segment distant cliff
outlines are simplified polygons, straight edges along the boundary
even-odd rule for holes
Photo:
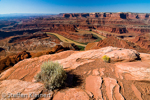
[[[68,18],[80,18],[84,17],[82,18],[87,17],[85,18],[89,17],[90,19],[90,17],[95,18],[113,18],[117,19],[115,18],[120,19],[150,19],[150,13],[129,13],[119,12],[117,13],[65,13],[64,12],[63,17]]]

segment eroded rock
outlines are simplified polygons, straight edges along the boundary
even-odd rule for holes
[[[11,79],[18,79],[22,80],[29,81],[31,82],[36,74],[39,72],[40,72],[40,66],[43,62],[51,60],[54,61],[52,60],[62,59],[66,57],[67,57],[73,53],[77,52],[75,51],[66,51],[64,52],[63,52],[51,55],[46,55],[39,57],[27,59],[23,60],[16,64],[11,68],[5,71],[0,74],[0,80]]]
[[[86,83],[85,81],[86,85],[85,83],[85,89],[93,93],[95,99],[96,97],[96,100],[103,100],[102,95],[101,89],[99,88],[101,88],[102,80],[100,76],[93,76],[91,75],[86,78]]]
[[[63,92],[63,91],[58,92],[54,97],[53,100],[89,100],[90,99],[86,92],[85,93],[82,89],[76,88],[70,88],[72,89],[67,89],[67,90]]]
[[[112,61],[132,61],[137,59],[139,53],[134,50],[127,49],[123,49],[114,47],[107,47],[103,48],[95,50],[84,51],[80,52],[74,51],[70,51],[62,52],[58,54],[48,55],[43,55],[43,56],[31,59],[27,59],[23,60],[16,64],[11,68],[2,73],[1,74],[0,80],[7,79],[19,79],[28,81],[32,81],[34,76],[40,71],[40,65],[44,62],[50,60],[54,61],[58,61],[62,66],[63,64],[63,68],[67,70],[74,69],[76,69],[78,66],[95,61],[95,59],[102,59],[102,56],[106,55],[109,56]]]
[[[118,100],[124,100],[123,96],[120,94],[119,87],[121,86],[118,85],[116,80],[112,78],[104,78],[104,82],[106,87],[106,92],[109,100],[115,100],[113,99]]]
[[[132,62],[118,63],[115,64],[116,66],[115,70],[116,72],[117,77],[119,78],[123,77],[127,80],[143,80],[147,81],[145,80],[149,81],[150,79],[150,62],[144,61],[146,62],[137,61],[139,62]]]
[[[110,47],[106,47],[99,49],[95,50],[91,50],[77,53],[75,54],[73,54],[66,58],[61,60],[58,60],[58,62],[62,64],[65,67],[63,68],[73,69],[77,68],[80,65],[82,65],[86,63],[93,62],[94,60],[95,59],[102,58],[102,56],[107,55],[109,58],[110,56],[111,61],[133,61],[139,58],[139,53],[137,51],[129,49],[126,49],[114,47],[108,46]]]
[[[34,95],[39,95],[42,91],[44,87],[43,88],[43,84],[37,83],[28,82],[19,80],[3,80],[5,81],[1,81],[0,84],[0,99],[3,100],[7,100],[11,98],[11,100],[34,100],[37,96]]]

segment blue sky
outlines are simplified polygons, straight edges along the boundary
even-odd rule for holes
[[[150,0],[0,0],[0,14],[20,13],[49,13],[53,14],[64,13],[70,13],[93,12],[137,12],[150,13]]]

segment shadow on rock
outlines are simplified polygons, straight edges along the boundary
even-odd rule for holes
[[[67,72],[67,78],[65,82],[65,85],[61,88],[59,89],[72,88],[79,86],[83,83],[83,79],[82,81],[81,76],[73,74],[72,72]]]

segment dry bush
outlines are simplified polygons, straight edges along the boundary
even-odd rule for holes
[[[67,77],[67,75],[62,66],[57,62],[47,61],[49,62],[44,62],[41,66],[41,72],[37,74],[35,78],[36,80],[44,83],[46,89],[50,90],[54,90],[55,88],[59,88],[63,86]]]

